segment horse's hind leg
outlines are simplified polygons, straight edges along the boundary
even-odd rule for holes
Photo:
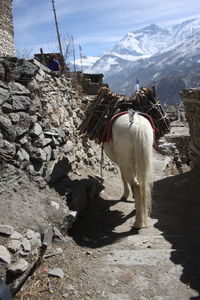
[[[121,196],[121,201],[126,201],[128,198],[129,194],[129,190],[127,182],[125,179],[125,178],[120,168],[121,174],[121,176],[123,184],[124,190],[122,198]]]
[[[133,226],[135,228],[143,228],[148,227],[147,224],[147,210],[143,197],[141,188],[138,182],[135,182],[131,187],[133,194],[134,192],[135,198],[136,218],[135,222]]]

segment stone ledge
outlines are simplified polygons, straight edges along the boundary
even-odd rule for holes
[[[200,97],[199,99],[195,98],[188,98],[182,97],[183,102],[195,104],[200,104]]]

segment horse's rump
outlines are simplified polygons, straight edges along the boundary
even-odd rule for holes
[[[121,116],[114,121],[112,128],[112,138],[109,142],[104,144],[105,151],[109,158],[115,162],[119,167],[122,175],[122,179],[128,183],[132,189],[136,189],[139,191],[137,192],[140,203],[141,201],[145,211],[151,208],[151,184],[153,181],[152,154],[153,149],[153,130],[151,125],[149,121],[144,117],[136,113],[132,123],[130,123],[129,118],[127,114]]]

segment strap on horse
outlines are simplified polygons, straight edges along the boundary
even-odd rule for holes
[[[102,181],[103,179],[103,169],[104,155],[104,144],[102,141],[101,148],[101,154],[100,169],[100,175]]]

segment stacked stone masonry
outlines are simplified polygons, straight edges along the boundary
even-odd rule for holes
[[[13,25],[12,6],[12,0],[1,0],[0,3],[0,56],[4,57],[7,56],[15,56],[14,39]]]
[[[85,106],[91,100],[86,96],[79,96],[73,87],[70,79],[63,75],[57,74],[52,72],[36,60],[31,62],[23,59],[11,58],[0,59],[0,160],[13,165],[18,168],[25,170],[33,177],[43,185],[49,182],[54,182],[66,174],[69,168],[75,170],[87,165],[95,166],[99,159],[92,141],[88,141],[85,137],[80,137],[77,129],[81,122],[84,112]]]
[[[189,130],[191,138],[190,141],[191,156],[192,162],[192,167],[200,167],[200,88],[196,88],[194,89],[190,89],[182,91],[181,96],[184,103],[185,109],[186,118],[189,125]]]

